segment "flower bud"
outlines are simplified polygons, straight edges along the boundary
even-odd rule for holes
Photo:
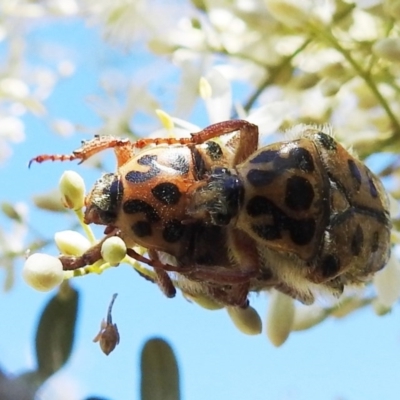
[[[376,314],[376,315],[381,316],[388,314],[391,310],[391,307],[389,307],[381,303],[378,299],[374,299],[374,300],[372,303],[373,309]]]
[[[267,318],[267,335],[272,344],[278,347],[284,343],[288,337],[292,329],[294,318],[295,308],[292,298],[278,291],[273,290],[269,299],[269,306]]]
[[[247,308],[235,307],[226,307],[227,312],[235,325],[242,333],[249,335],[256,335],[261,333],[262,329],[262,322],[260,317],[257,311],[253,307],[249,306]]]
[[[62,201],[66,208],[77,210],[81,209],[84,205],[85,191],[85,185],[82,177],[77,173],[73,171],[65,171],[62,175],[59,182],[59,186],[62,196]]]
[[[400,38],[394,37],[392,38],[387,38],[381,39],[374,44],[372,48],[374,54],[381,58],[386,59],[390,61],[400,61]]]
[[[319,83],[319,87],[323,96],[325,97],[329,97],[335,95],[339,91],[342,86],[342,82],[339,81],[339,80],[327,78],[323,78]]]
[[[57,258],[46,254],[36,253],[27,258],[24,265],[22,273],[24,279],[30,286],[39,291],[48,291],[61,284],[64,277],[63,267],[61,261]]]
[[[79,256],[89,249],[91,245],[88,239],[81,234],[75,231],[69,230],[57,232],[54,237],[55,242],[60,252],[65,255]]]
[[[397,20],[398,22],[400,19],[400,1],[398,0],[385,0],[383,4],[384,10],[387,15]]]
[[[118,265],[122,261],[126,255],[127,248],[125,243],[120,237],[114,236],[106,239],[102,245],[101,250],[101,254],[103,259],[111,265],[114,266]]]
[[[2,202],[4,203],[1,203],[1,209],[6,216],[15,221],[21,223],[23,222],[23,218],[22,217],[15,207],[10,203],[6,202]]]
[[[290,83],[290,86],[297,90],[305,90],[313,87],[318,83],[320,79],[318,75],[315,73],[305,73],[303,72],[292,79]]]
[[[32,198],[35,205],[39,208],[50,211],[61,212],[66,212],[65,208],[61,200],[61,195],[59,189],[56,189],[49,192],[41,194],[35,195]]]
[[[338,62],[334,62],[323,66],[318,70],[318,75],[323,78],[330,78],[332,79],[337,78],[342,79],[342,80],[348,76],[348,73],[342,63]]]

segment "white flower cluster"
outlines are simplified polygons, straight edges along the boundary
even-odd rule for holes
[[[97,22],[112,41],[125,44],[143,39],[157,56],[168,55],[180,73],[180,84],[175,90],[175,115],[188,115],[197,102],[199,80],[204,77],[215,86],[214,94],[216,98],[212,108],[207,107],[211,122],[227,119],[219,100],[230,97],[229,88],[219,81],[219,75],[235,86],[235,114],[240,115],[239,109],[249,111],[255,104],[261,108],[272,101],[284,101],[287,106],[284,125],[305,121],[320,124],[332,122],[339,138],[347,145],[355,145],[363,155],[370,154],[375,139],[389,146],[397,137],[389,138],[389,132],[400,132],[400,124],[397,117],[400,107],[396,87],[387,83],[398,81],[399,70],[396,66],[399,56],[398,22],[400,18],[398,2],[394,0],[358,1],[354,4],[332,0],[321,1],[261,0],[220,2],[202,1],[164,3],[158,0],[133,2],[124,0],[114,2],[85,0],[89,20]],[[143,103],[146,113],[153,114],[148,106],[152,103],[154,109],[157,101],[149,96],[133,96],[142,86],[142,79],[135,79],[136,83],[125,85],[126,107],[121,106],[121,119],[114,113],[105,119],[105,126],[117,128],[114,132],[126,132],[130,117],[126,111],[130,108],[139,109]],[[232,117],[232,107],[228,107],[228,116]],[[136,102],[131,102],[130,91]],[[380,7],[380,13],[376,13],[376,7]],[[168,94],[168,104],[172,103]]]
[[[398,94],[400,48],[399,31],[400,9],[398,0],[359,0],[352,3],[332,0],[319,1],[261,0],[218,2],[203,0],[164,2],[160,0],[120,0],[111,2],[107,0],[60,0],[49,2],[11,2],[0,9],[6,15],[25,20],[51,15],[68,16],[82,15],[90,21],[101,25],[106,37],[125,46],[136,39],[146,43],[157,57],[165,56],[179,73],[180,81],[166,101],[178,117],[189,115],[201,96],[210,124],[237,116],[257,124],[264,140],[281,129],[299,122],[334,125],[339,140],[355,148],[363,158],[375,152],[397,151],[400,135],[400,102]],[[387,312],[400,297],[400,284],[398,212],[392,212],[396,223],[393,233],[394,248],[388,266],[374,276],[375,297],[364,292],[350,293],[337,307],[299,307],[283,294],[272,291],[267,321],[267,332],[272,344],[281,345],[291,332],[310,328],[330,316],[341,317],[371,302],[379,315]],[[0,151],[7,151],[7,142],[23,140],[25,130],[20,118],[27,110],[43,116],[45,110],[44,103],[59,78],[73,72],[73,65],[62,59],[56,72],[47,68],[31,70],[22,62],[23,68],[13,69],[12,60],[22,60],[24,39],[18,29],[12,28],[4,18],[0,23],[0,41],[7,33],[10,44],[9,74],[0,77]],[[149,88],[155,77],[147,69],[137,80],[128,75],[118,80],[111,74],[103,76],[102,85],[108,96],[94,103],[104,122],[98,134],[128,135],[135,131],[131,127],[134,114],[140,112],[152,116],[163,101],[155,96]],[[102,243],[100,262],[76,271],[63,271],[61,259],[35,254],[28,258],[24,271],[25,280],[40,290],[49,290],[66,278],[84,273],[99,272],[122,261],[132,263],[122,239],[112,237]],[[67,172],[61,180],[62,203],[75,212],[87,236],[71,231],[58,232],[54,240],[63,256],[79,257],[97,242],[93,234],[82,221],[85,188],[82,178]],[[237,327],[245,333],[256,334],[261,331],[261,319],[252,307],[245,310],[228,308],[228,312]],[[180,118],[170,118],[166,113],[158,112],[165,128],[152,134],[159,137],[166,135],[184,136],[200,128]],[[387,187],[398,202],[399,166],[396,159],[386,169]],[[74,123],[55,120],[52,125],[57,132],[66,134],[74,130]],[[199,304],[211,309],[219,306],[208,299],[192,298]],[[152,72],[160,74],[165,70],[157,65]],[[134,267],[144,273],[140,266],[135,262]],[[38,203],[46,200],[37,198]],[[0,160],[6,156],[0,153]]]
[[[7,1],[0,4],[0,13],[2,17],[0,21],[0,45],[4,45],[7,50],[1,62],[0,89],[0,162],[8,158],[12,153],[10,143],[19,143],[25,140],[26,133],[23,118],[27,113],[43,118],[46,114],[46,108],[45,103],[53,91],[55,86],[59,80],[70,75],[74,72],[74,65],[64,55],[58,59],[52,51],[52,62],[56,61],[56,66],[53,68],[48,65],[44,55],[40,63],[32,64],[26,53],[30,51],[28,43],[27,33],[32,22],[44,17],[59,16],[69,17],[75,15],[79,11],[75,0],[56,0],[48,4],[44,2]],[[66,126],[72,126],[66,121],[53,120],[54,128],[60,133],[65,132]],[[35,56],[41,57],[40,49],[35,47]]]

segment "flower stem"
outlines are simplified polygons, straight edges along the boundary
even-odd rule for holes
[[[91,244],[95,244],[96,243],[96,239],[91,229],[88,225],[84,223],[84,218],[82,209],[77,209],[79,210],[75,210],[75,212],[77,216],[81,226],[89,240]]]

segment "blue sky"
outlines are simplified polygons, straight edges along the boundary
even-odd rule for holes
[[[398,307],[389,315],[377,318],[369,307],[343,320],[330,320],[306,332],[294,333],[283,347],[277,349],[270,344],[264,333],[254,337],[244,335],[236,329],[225,311],[208,311],[190,303],[179,295],[173,300],[165,298],[156,286],[142,279],[127,266],[122,265],[99,276],[89,276],[75,279],[73,284],[81,293],[77,334],[73,355],[66,367],[53,378],[53,385],[60,387],[63,383],[77,396],[64,399],[82,399],[92,394],[115,400],[137,399],[139,387],[139,354],[144,341],[153,336],[165,338],[175,350],[181,371],[182,398],[189,400],[217,399],[332,400],[344,399],[348,400],[397,399],[400,387],[400,317]],[[43,40],[64,45],[71,49],[77,64],[76,74],[61,83],[47,102],[50,115],[95,127],[101,122],[86,101],[88,95],[94,92],[100,94],[97,84],[100,70],[109,67],[125,70],[140,69],[157,62],[141,50],[131,53],[106,46],[97,30],[86,26],[79,20],[35,26],[29,34],[29,57],[34,61],[35,43]],[[79,145],[81,138],[80,134],[63,139],[52,134],[44,122],[29,115],[25,119],[27,140],[13,147],[14,155],[2,167],[0,175],[1,201],[24,201],[30,203],[32,194],[43,192],[55,187],[62,172],[66,169],[76,170],[84,177],[89,188],[98,174],[84,166],[73,164],[53,164],[35,165],[28,171],[26,162],[37,153],[69,152]],[[33,364],[33,339],[38,316],[51,294],[39,293],[26,286],[20,277],[22,261],[17,264],[15,285],[11,292],[1,295],[0,307],[3,327],[0,344],[0,366],[10,372],[17,373],[28,369]],[[113,319],[118,325],[122,342],[109,357],[104,356],[97,344],[92,343],[113,293],[119,294],[114,306]],[[49,238],[59,230],[68,229],[73,220],[32,209],[29,222]],[[264,319],[268,301],[267,294],[251,297],[252,304]],[[199,124],[204,120],[204,116],[196,114],[193,122]],[[46,252],[57,254],[53,247]],[[158,86],[169,87],[166,81]],[[1,218],[4,227],[9,223]]]

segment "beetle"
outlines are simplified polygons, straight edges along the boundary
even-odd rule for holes
[[[359,160],[325,132],[308,126],[298,128],[299,135],[288,140],[259,148],[258,127],[244,120],[231,120],[212,125],[186,138],[150,138],[134,141],[108,136],[97,136],[69,155],[39,155],[29,162],[86,160],[95,154],[110,148],[114,149],[117,161],[117,172],[103,174],[86,197],[85,223],[104,225],[106,235],[119,235],[128,246],[128,255],[154,268],[157,283],[168,297],[174,296],[176,283],[185,293],[208,297],[224,305],[247,307],[249,292],[275,288],[306,304],[313,303],[315,291],[326,291],[339,297],[345,286],[364,282],[385,265],[390,253],[390,222],[387,196],[379,179]],[[100,243],[80,257],[60,256],[65,269],[74,269],[90,264],[101,258]],[[139,254],[133,247],[140,245],[147,250],[147,256]],[[173,283],[168,275],[174,272],[178,282]],[[172,257],[175,262],[164,262],[165,255]]]

